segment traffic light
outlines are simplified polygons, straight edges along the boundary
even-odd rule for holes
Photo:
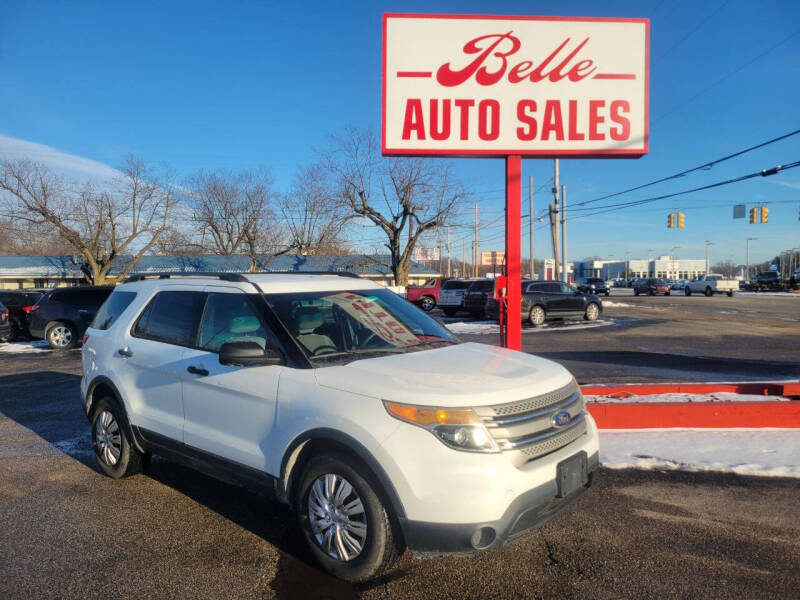
[[[674,222],[674,213],[669,213],[668,216],[668,228],[674,228],[675,223]]]
[[[769,210],[767,206],[762,206],[760,207],[761,215],[761,223],[766,223],[768,222],[768,218]]]
[[[752,207],[749,212],[749,223],[751,224],[755,224],[758,222],[757,217],[757,209],[756,207]]]
[[[680,228],[684,228],[684,213],[678,211],[677,216],[677,227]]]

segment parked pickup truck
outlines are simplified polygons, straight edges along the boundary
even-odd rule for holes
[[[722,275],[709,274],[707,275],[699,275],[686,284],[684,291],[685,295],[689,296],[693,293],[702,293],[706,296],[711,296],[716,293],[717,294],[726,293],[729,297],[733,295],[735,290],[739,289],[738,281],[730,279],[723,279]]]
[[[427,312],[431,310],[438,304],[439,294],[443,283],[448,280],[445,278],[431,278],[420,286],[406,286],[406,297],[407,301],[417,304],[423,310]]]

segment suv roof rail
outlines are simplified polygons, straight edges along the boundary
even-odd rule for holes
[[[152,272],[132,275],[126,278],[122,283],[127,283],[145,280],[149,278],[168,279],[175,277],[215,277],[223,281],[246,282],[250,282],[243,273],[237,272]],[[351,272],[323,271],[274,271],[270,272],[251,273],[253,274],[282,275],[334,275],[343,277],[360,278],[359,275]]]

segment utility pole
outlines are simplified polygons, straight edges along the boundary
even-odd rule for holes
[[[566,190],[565,185],[561,184],[561,247],[562,273],[563,281],[568,283],[567,262],[567,240],[566,217]]]
[[[555,279],[562,280],[558,248],[559,242],[559,235],[557,215],[559,207],[559,159],[554,159],[554,184],[552,191],[554,198],[554,207],[551,208],[551,226],[553,229],[553,253],[555,265]]]
[[[473,257],[474,273],[474,277],[478,277],[478,257],[479,253],[478,238],[478,206],[479,205],[475,204],[474,211],[474,242]]]
[[[450,278],[451,276],[451,249],[450,230],[450,226],[447,226],[447,272],[447,277]]]
[[[747,237],[746,240],[746,260],[745,262],[746,266],[745,279],[749,281],[750,275],[750,271],[749,248],[749,241],[758,239],[753,237]]]
[[[705,270],[706,274],[709,274],[709,247],[710,245],[714,245],[714,243],[706,239],[705,244]]]
[[[533,178],[532,174],[529,178],[529,234],[530,256],[530,273],[531,279],[534,279],[535,268],[534,255],[534,229],[533,198]]]
[[[468,276],[466,266],[466,251],[465,238],[462,238],[462,255],[461,268],[459,274],[460,277],[464,278]]]

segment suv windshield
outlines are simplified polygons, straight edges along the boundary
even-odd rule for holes
[[[283,324],[311,360],[351,360],[362,354],[402,353],[442,344],[459,343],[452,334],[434,320],[389,290],[370,289],[320,292],[295,292],[283,294],[265,294],[266,298]]]

